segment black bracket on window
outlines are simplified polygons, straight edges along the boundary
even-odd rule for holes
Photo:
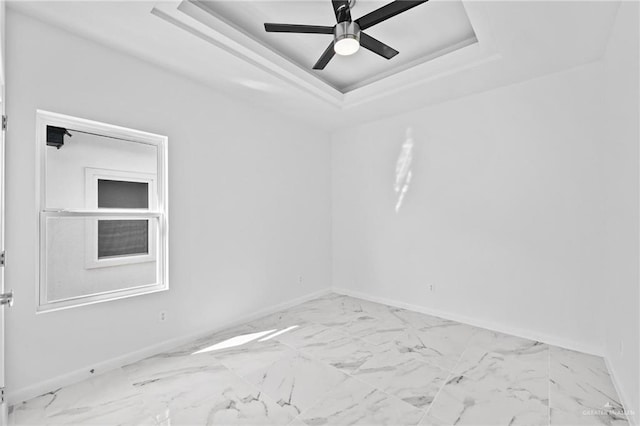
[[[73,136],[66,129],[61,127],[51,126],[47,125],[47,135],[46,142],[47,146],[51,146],[55,147],[59,150],[64,144],[64,135],[71,137]]]

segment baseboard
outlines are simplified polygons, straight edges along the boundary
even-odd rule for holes
[[[620,376],[615,369],[609,359],[605,356],[605,363],[608,370],[615,389],[617,394],[624,409],[627,414],[627,419],[630,425],[631,426],[637,426],[640,414],[640,413],[635,412],[630,411],[634,410],[634,406],[631,402],[631,400],[620,385],[617,378]]]
[[[540,342],[597,356],[604,357],[604,348],[597,346],[588,345],[583,343],[560,338],[559,337],[533,331],[510,326],[495,322],[483,320],[462,315],[456,313],[448,312],[386,298],[373,296],[360,292],[342,288],[333,288],[333,292],[357,298],[426,314],[494,331]]]
[[[174,348],[214,332],[245,323],[321,296],[331,293],[331,289],[324,289],[275,305],[262,309],[253,313],[213,328],[209,327],[204,327],[195,332],[188,335],[166,340],[153,345],[94,364],[45,380],[29,386],[14,390],[8,389],[6,395],[9,406],[55,390],[61,387],[68,386],[86,379],[143,359]],[[94,370],[93,375],[88,372]]]

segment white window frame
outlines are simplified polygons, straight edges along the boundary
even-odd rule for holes
[[[40,110],[36,111],[36,213],[38,258],[37,267],[38,271],[36,313],[42,313],[169,290],[168,273],[168,170],[167,148],[168,138],[164,136],[94,121]],[[148,262],[153,260],[136,255],[97,260],[97,223],[99,219],[148,219],[151,226],[156,228],[158,232],[150,232],[149,236],[154,235],[157,250],[156,269],[157,282],[154,283],[56,300],[47,300],[46,237],[48,218],[96,219],[88,222],[95,224],[95,233],[90,247],[95,247],[95,254],[98,267],[105,267],[128,263]],[[88,196],[92,183],[88,182],[89,176],[129,176],[125,179],[115,178],[112,180],[127,180],[144,179],[151,184],[149,188],[150,196],[149,209],[97,209],[97,178],[95,178],[94,199],[87,196],[84,209],[60,209],[46,207],[46,130],[47,126],[55,126],[103,136],[110,138],[155,146],[157,150],[157,174],[153,176],[115,170],[95,169],[85,171],[85,195]],[[117,263],[108,264],[112,260]]]
[[[85,167],[85,207],[90,210],[97,209],[101,211],[113,210],[98,207],[98,179],[117,181],[148,183],[148,209],[126,209],[133,211],[139,211],[156,210],[157,200],[156,174]],[[149,254],[135,254],[99,259],[98,254],[98,220],[87,221],[87,226],[85,250],[85,268],[91,269],[149,262],[156,261],[155,250],[149,250]],[[154,248],[157,239],[152,221],[149,221],[149,247]]]

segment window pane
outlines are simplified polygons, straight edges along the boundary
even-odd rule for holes
[[[154,146],[83,133],[73,130],[69,130],[73,137],[66,136],[64,145],[59,149],[45,145],[46,164],[46,207],[56,209],[94,209],[98,207],[98,190],[96,182],[87,182],[91,176],[90,170],[112,171],[133,174],[142,174],[153,177],[157,177],[158,149]],[[125,176],[100,176],[100,172],[95,172],[98,179],[118,181],[140,181],[140,179],[129,179]],[[142,191],[139,186],[135,194]],[[154,190],[149,184],[148,190]],[[117,198],[112,202],[117,202],[121,198]],[[128,192],[135,191],[130,188]],[[122,185],[118,190],[123,189]]]
[[[120,221],[102,218],[47,217],[45,239],[46,249],[44,263],[47,301],[54,301],[129,288],[156,284],[159,280],[157,262],[159,249],[157,242],[159,221],[155,219],[133,220]],[[99,230],[101,222],[108,227],[112,225],[123,225],[119,222],[143,222],[149,236],[146,240],[148,255],[108,257],[99,258]],[[141,230],[142,226],[137,223],[133,226]]]
[[[147,209],[149,206],[148,183],[101,179],[98,179],[98,208],[130,208]]]
[[[148,254],[149,245],[148,220],[98,220],[98,258],[131,255]]]

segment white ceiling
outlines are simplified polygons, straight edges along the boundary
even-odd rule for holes
[[[264,22],[334,26],[336,21],[330,0],[290,1],[208,1],[201,1],[209,12],[229,23],[252,38],[271,48],[309,72],[342,92],[346,92],[422,62],[476,42],[476,37],[463,5],[459,0],[433,1],[423,4],[368,29],[364,32],[401,52],[391,60],[387,60],[365,49],[360,49],[354,56],[343,57],[336,55],[323,70],[313,70],[312,67],[333,39],[332,35],[316,34],[268,33],[264,29]],[[350,10],[354,20],[389,3],[384,0],[361,0]]]
[[[603,55],[620,1],[465,1],[463,5],[478,42],[350,91],[344,94],[236,28],[215,17],[194,1],[184,2],[179,0],[119,2],[88,1],[9,1],[9,10],[26,14],[105,45],[123,51],[207,85],[224,94],[250,102],[257,107],[284,114],[322,129],[331,130],[360,122],[372,120],[548,74],[597,60]],[[418,49],[405,40],[393,46],[398,29],[391,25],[400,15],[389,20],[388,35],[370,32],[402,53]],[[432,0],[407,12],[426,13],[451,0]],[[286,9],[291,2],[304,11],[307,0],[289,0],[278,6]],[[368,0],[360,0],[356,8],[375,8],[379,3],[368,5]],[[249,9],[264,0],[239,2]],[[330,9],[318,21],[332,18]]]

